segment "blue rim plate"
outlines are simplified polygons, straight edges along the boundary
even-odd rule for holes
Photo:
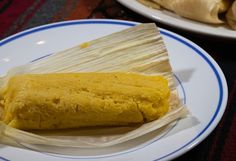
[[[27,154],[29,158],[32,157],[37,160],[42,160],[46,159],[55,160],[67,159],[98,160],[111,159],[127,160],[127,158],[131,158],[135,160],[166,160],[175,158],[188,151],[205,139],[216,126],[220,120],[224,112],[226,106],[228,94],[227,86],[225,78],[220,68],[214,60],[201,48],[192,42],[174,33],[161,28],[160,31],[169,52],[170,59],[176,78],[178,85],[178,89],[193,116],[197,118],[198,123],[190,127],[178,131],[179,128],[183,127],[184,121],[180,121],[169,131],[167,135],[160,139],[154,137],[148,141],[139,145],[137,144],[129,149],[114,150],[108,153],[87,153],[70,156],[71,155],[59,155],[47,153],[43,153],[2,145],[0,148],[0,160],[13,160],[21,158]],[[0,73],[3,74],[11,67],[29,62],[52,53],[74,45],[79,42],[90,40],[98,37],[136,25],[136,22],[102,19],[94,20],[80,20],[60,22],[42,26],[27,30],[9,37],[0,42]],[[14,157],[9,154],[15,153]],[[79,36],[74,36],[76,34]],[[164,146],[164,148],[159,148]]]

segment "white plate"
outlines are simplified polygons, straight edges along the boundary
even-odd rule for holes
[[[143,5],[135,0],[128,0],[130,1],[124,0],[116,0],[118,1],[125,6],[134,11],[142,15],[152,19],[158,22],[169,25],[170,26],[180,28],[189,31],[202,34],[220,37],[236,39],[236,32],[235,30],[231,30],[228,26],[224,25],[212,25],[195,21],[181,17],[169,11],[165,10],[158,10],[147,7]]]
[[[199,122],[197,123],[190,119],[184,119],[178,122],[162,136],[156,136],[154,132],[125,143],[108,148],[94,149],[79,149],[76,156],[42,153],[20,148],[16,148],[4,145],[0,145],[0,160],[5,158],[11,160],[31,160],[38,161],[49,160],[54,161],[79,159],[84,160],[141,160],[163,160],[172,159],[188,151],[199,143],[216,127],[224,112],[227,100],[227,86],[224,75],[219,67],[213,59],[203,50],[192,42],[167,30],[161,29],[161,33],[168,49],[172,67],[176,76],[177,87],[181,97],[188,107],[193,116],[197,118]],[[19,33],[1,41],[0,44],[0,75],[6,74],[7,70],[14,66],[24,64],[44,56],[73,46],[79,43],[93,39],[133,26],[138,23],[125,21],[111,20],[81,20],[77,21],[71,21],[55,23],[35,28]]]

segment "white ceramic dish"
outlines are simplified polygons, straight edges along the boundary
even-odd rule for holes
[[[236,31],[231,29],[226,25],[212,25],[195,21],[181,17],[169,11],[165,10],[158,10],[147,7],[143,5],[135,0],[128,0],[130,1],[124,0],[116,0],[119,2],[130,9],[136,12],[153,20],[170,26],[183,29],[189,31],[206,35],[216,36],[218,37],[236,39]]]
[[[227,100],[227,86],[225,78],[221,70],[215,61],[202,49],[190,41],[174,33],[161,29],[161,33],[163,37],[169,52],[170,59],[176,78],[177,87],[181,97],[188,107],[193,116],[199,121],[197,122],[189,118],[178,121],[175,125],[161,136],[156,136],[154,132],[125,143],[106,148],[96,149],[78,149],[77,155],[61,155],[37,152],[22,148],[17,148],[4,145],[0,145],[0,160],[30,160],[39,161],[48,160],[52,161],[71,160],[141,160],[167,160],[172,159],[188,151],[202,141],[216,127],[224,112]],[[22,32],[0,41],[0,74],[3,75],[12,67],[26,63],[47,55],[73,46],[79,43],[93,39],[133,26],[138,23],[133,22],[113,20],[106,20],[87,20],[69,21],[56,23],[38,27]]]

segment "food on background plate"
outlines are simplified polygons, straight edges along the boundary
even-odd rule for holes
[[[56,129],[75,128],[93,126],[118,126],[149,122],[159,118],[168,112],[169,108],[169,100],[170,90],[168,86],[168,81],[162,76],[147,76],[138,74],[124,73],[60,73],[56,74],[26,74],[12,77],[2,93],[4,98],[3,105],[4,106],[3,121],[10,126],[20,129]]]
[[[102,147],[109,146],[124,142],[138,137],[153,131],[163,129],[176,120],[185,117],[188,113],[187,109],[181,102],[175,85],[172,71],[167,51],[160,33],[155,24],[142,24],[93,40],[89,41],[68,49],[19,67],[12,68],[4,77],[0,77],[0,87],[1,91],[0,104],[0,113],[3,120],[0,123],[0,131],[3,138],[10,138],[18,142],[30,145],[48,145],[58,147]],[[90,132],[85,134],[84,129],[78,127],[88,127]],[[49,129],[50,136],[43,131]],[[35,131],[26,131],[30,129],[38,129]],[[111,134],[107,131],[113,131],[116,133]],[[72,132],[69,128],[74,128]],[[60,129],[60,134],[56,129]],[[44,150],[40,148],[36,150]]]
[[[155,3],[159,5],[163,8],[167,9],[176,13],[176,14],[189,19],[195,20],[206,23],[213,24],[222,24],[226,22],[226,14],[232,4],[232,0],[136,0],[138,1],[145,5],[148,2],[152,2],[147,6],[150,7],[152,3]],[[147,1],[144,4],[143,1]]]
[[[151,0],[138,0],[138,1],[148,7],[150,7],[156,9],[161,9],[161,6],[160,5],[156,3]]]
[[[235,0],[232,5],[228,11],[226,15],[227,21],[231,28],[235,29],[236,31],[236,0]]]

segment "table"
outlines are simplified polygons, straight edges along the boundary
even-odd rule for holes
[[[4,38],[20,31],[37,26],[59,21],[79,19],[96,18],[120,19],[141,22],[153,22],[153,21],[138,14],[126,8],[114,0],[34,0],[29,0],[25,1],[19,0],[0,0],[0,39]],[[215,130],[200,144],[185,154],[174,160],[177,161],[184,161],[188,160],[195,161],[236,161],[236,49],[236,40],[225,39],[221,38],[209,37],[188,32],[165,25],[157,23],[158,26],[175,32],[191,40],[200,46],[212,56],[220,66],[225,74],[229,90],[229,98],[227,107],[222,119]]]

